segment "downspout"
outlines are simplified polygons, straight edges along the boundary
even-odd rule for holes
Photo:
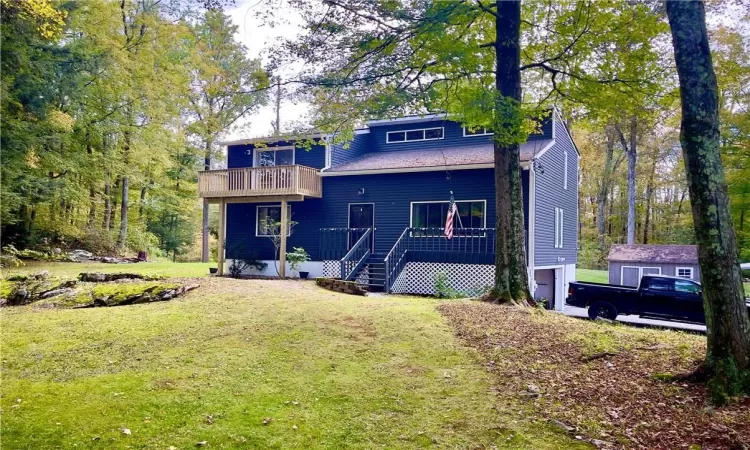
[[[535,214],[535,174],[534,161],[533,159],[529,167],[529,198],[528,225],[527,260],[527,264],[529,272],[529,290],[533,298],[537,286],[535,278]]]

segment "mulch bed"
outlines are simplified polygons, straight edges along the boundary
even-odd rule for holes
[[[497,375],[497,393],[504,402],[526,407],[539,418],[548,420],[581,439],[587,439],[598,447],[609,449],[739,449],[750,448],[750,399],[746,398],[726,407],[714,409],[708,403],[705,387],[701,385],[659,381],[658,374],[690,372],[705,355],[705,337],[670,331],[637,329],[617,324],[600,324],[536,310],[526,310],[477,302],[441,304],[439,309],[465,343],[479,351],[488,370]]]

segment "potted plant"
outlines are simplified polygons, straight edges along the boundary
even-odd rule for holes
[[[309,261],[309,255],[303,248],[299,247],[293,247],[294,251],[286,254],[286,259],[289,264],[290,268],[294,271],[299,273],[299,278],[305,279],[309,276],[309,272],[304,271],[300,271],[301,265],[305,262]]]

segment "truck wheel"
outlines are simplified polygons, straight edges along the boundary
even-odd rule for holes
[[[617,309],[611,303],[605,302],[596,302],[588,307],[588,314],[589,318],[593,320],[599,317],[611,320],[615,320],[618,314]]]

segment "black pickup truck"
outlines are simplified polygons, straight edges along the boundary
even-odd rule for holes
[[[613,320],[620,314],[694,322],[705,323],[701,286],[698,282],[681,278],[653,275],[644,275],[638,288],[608,284],[581,282],[570,283],[566,304],[578,307],[588,307],[588,316],[593,319],[601,317]],[[750,315],[750,301],[748,301],[748,312]]]

